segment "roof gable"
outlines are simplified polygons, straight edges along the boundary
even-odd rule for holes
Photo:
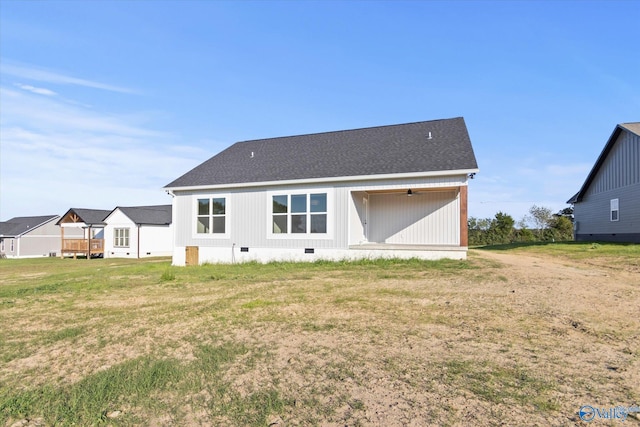
[[[117,210],[119,210],[131,220],[135,225],[169,225],[172,221],[172,205],[157,205],[153,206],[125,207],[117,207],[105,218],[105,222]]]
[[[62,223],[83,223],[88,225],[105,226],[104,220],[111,211],[107,210],[77,208],[76,208],[71,208],[65,213],[57,223],[58,225]]]
[[[45,215],[47,216],[17,217],[16,217],[4,222],[0,222],[0,236],[9,237],[18,237],[60,217],[57,215]]]
[[[633,122],[627,123],[618,124],[612,133],[581,188],[576,194],[567,201],[567,203],[577,203],[581,201],[603,165],[607,157],[614,147],[622,132],[630,132],[636,135],[640,136],[640,122]]]
[[[311,179],[426,172],[435,171],[477,170],[477,164],[463,117],[449,119],[331,132],[239,142],[221,152],[167,185],[171,188]]]

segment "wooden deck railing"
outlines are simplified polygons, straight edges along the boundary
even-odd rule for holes
[[[89,248],[89,240],[85,239],[62,239],[62,253],[83,253],[98,254],[104,252],[104,239],[90,239],[90,251]]]

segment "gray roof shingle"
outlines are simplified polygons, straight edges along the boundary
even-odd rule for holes
[[[167,188],[266,182],[322,178],[329,178],[437,171],[477,170],[477,164],[464,119],[457,118],[303,135],[238,142],[216,155],[167,185]]]
[[[172,221],[172,205],[156,205],[154,206],[124,207],[118,207],[127,217],[137,225],[169,225]]]
[[[60,224],[65,218],[69,214],[73,212],[82,220],[82,222],[88,225],[94,225],[103,226],[105,225],[104,220],[111,211],[107,210],[94,209],[76,208],[71,208],[65,213],[57,223]]]
[[[42,225],[59,217],[56,215],[47,215],[45,216],[15,217],[5,222],[0,222],[0,236],[7,237],[17,237]]]

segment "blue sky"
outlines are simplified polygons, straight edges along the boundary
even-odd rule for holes
[[[519,221],[533,204],[560,210],[581,185],[617,123],[640,121],[640,1],[344,1],[103,1],[31,1],[3,0],[0,6],[0,220],[29,215],[62,214],[72,207],[108,209],[123,206],[171,203],[162,187],[236,141],[464,116],[481,170],[470,184],[469,215],[484,218],[503,210]]]

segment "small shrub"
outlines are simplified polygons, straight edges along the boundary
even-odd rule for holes
[[[162,274],[161,277],[161,281],[165,282],[168,281],[172,281],[176,279],[175,273],[170,269],[166,269]]]

